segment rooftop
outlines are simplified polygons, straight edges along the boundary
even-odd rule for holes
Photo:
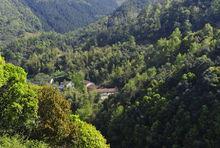
[[[96,92],[99,93],[114,93],[118,92],[118,89],[116,88],[100,88],[96,89]]]

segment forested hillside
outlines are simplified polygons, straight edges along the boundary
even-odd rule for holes
[[[40,18],[43,25],[43,28],[48,31],[49,30],[54,30],[54,31],[63,33],[66,32],[71,31],[77,28],[88,25],[90,23],[95,21],[99,18],[109,14],[113,12],[113,10],[117,8],[119,6],[120,2],[116,0],[37,0],[23,0],[24,4],[25,2],[35,14],[37,16]]]
[[[1,115],[3,119],[0,123],[3,132],[0,139],[10,139],[4,133],[11,135],[25,133],[28,137],[27,141],[22,142],[22,138],[14,136],[17,142],[24,145],[35,143],[44,146],[102,147],[108,147],[119,148],[170,147],[220,147],[220,141],[220,51],[220,0],[214,0],[154,0],[150,1],[144,0],[129,0],[123,4],[111,15],[76,31],[63,34],[52,32],[43,32],[32,34],[25,34],[9,44],[2,49],[2,55],[6,61],[23,67],[27,73],[28,83],[24,70],[11,64],[7,64],[1,58],[0,77],[2,72],[2,81],[0,81],[0,98],[2,110],[6,109]],[[95,91],[88,91],[84,84],[85,79],[93,82],[102,88],[116,87],[119,91],[105,100],[100,100],[100,95]],[[67,80],[73,82],[73,87],[58,90],[59,84],[51,86],[43,86],[50,80],[54,78],[62,78],[62,82]],[[25,124],[21,127],[20,117]],[[100,134],[90,123],[103,133]],[[95,141],[94,137],[99,137],[99,141]],[[26,105],[23,100],[29,100]],[[106,137],[107,141],[102,137]]]
[[[206,23],[211,23],[214,27],[219,27],[219,6],[218,1],[214,0],[206,2],[189,1],[185,0],[180,2],[181,1],[162,1],[150,0],[152,1],[141,0],[135,1],[135,4],[132,0],[127,2],[121,7],[111,16],[106,19],[101,21],[97,24],[91,25],[89,29],[85,31],[76,32],[71,44],[75,46],[79,44],[83,45],[87,48],[98,45],[98,46],[102,46],[114,44],[114,43],[126,41],[130,36],[134,36],[139,44],[143,44],[150,43],[157,41],[161,37],[165,37],[169,35],[177,27],[179,27],[181,31],[185,32],[191,30],[197,30],[202,28]],[[131,16],[127,11],[135,7],[140,9],[138,14]],[[144,8],[143,3],[154,3],[151,5],[146,4]],[[127,5],[130,3],[135,5]],[[94,27],[98,25],[98,28]],[[76,36],[79,39],[75,39]]]
[[[0,9],[0,45],[6,42],[8,42],[15,38],[16,37],[24,33],[25,32],[33,32],[41,30],[41,26],[42,27],[39,19],[33,14],[31,10],[27,7],[19,0],[1,0]]]
[[[0,7],[0,44],[2,45],[11,41],[15,38],[27,32],[31,33],[35,32],[44,31],[54,31],[62,33],[68,32],[87,25],[92,22],[111,13],[119,6],[120,6],[123,1],[117,0],[72,0],[61,0],[63,1],[57,0],[2,0]]]

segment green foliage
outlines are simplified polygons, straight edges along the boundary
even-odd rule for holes
[[[96,128],[90,124],[87,123],[80,120],[79,120],[77,116],[72,116],[73,123],[76,124],[79,129],[80,129],[78,134],[79,136],[79,137],[76,142],[74,147],[81,148],[109,148],[110,146],[106,144],[106,139],[102,136],[100,132],[96,130]]]
[[[32,83],[40,85],[44,85],[44,84],[49,82],[51,79],[52,78],[48,75],[43,73],[38,73],[38,74],[34,76],[31,80]]]
[[[187,80],[190,81],[195,79],[196,77],[194,73],[190,72],[186,74],[185,73],[182,77],[182,80],[187,81]]]
[[[15,39],[15,37],[20,35],[25,32],[31,32],[36,31],[41,29],[41,24],[39,20],[33,13],[30,9],[23,4],[21,0],[3,0],[1,1],[0,12],[0,45],[4,43],[7,43]]]
[[[38,101],[36,96],[36,92],[33,90],[31,84],[26,83],[26,74],[22,68],[15,66],[11,64],[6,64],[1,58],[1,63],[0,68],[1,78],[0,78],[2,81],[0,87],[0,100],[1,108],[0,106],[1,114],[1,123],[0,121],[1,128],[1,132],[8,132],[10,133],[16,131],[21,132],[25,132],[29,131],[34,127],[36,126],[36,121],[38,117],[37,114],[38,105]]]
[[[87,91],[85,90],[84,81],[84,77],[82,73],[73,73],[73,75],[72,73],[70,77],[72,82],[73,82],[74,86],[74,88],[75,88],[80,91],[83,92]]]
[[[7,136],[3,136],[1,137],[0,138],[0,147],[3,148],[49,148],[49,145],[48,145],[44,143],[39,141],[31,140],[24,139],[19,136],[15,136],[11,137]]]
[[[218,146],[219,134],[215,129],[220,125],[217,120],[219,117],[219,69],[218,65],[219,49],[218,43],[219,37],[218,30],[216,30],[207,23],[203,29],[197,32],[193,32],[183,35],[179,31],[175,30],[168,39],[160,39],[154,46],[148,49],[153,50],[145,55],[148,59],[145,63],[149,66],[145,67],[142,73],[138,73],[127,81],[119,95],[106,101],[95,119],[95,125],[107,136],[112,147],[141,147],[144,145],[151,147],[198,147],[203,146],[207,147]],[[189,50],[195,43],[194,50]],[[150,67],[157,66],[153,69]]]
[[[39,121],[39,125],[36,132],[36,136],[39,138],[43,138],[44,137],[50,141],[57,142],[57,143],[64,139],[65,137],[69,135],[70,131],[69,115],[70,113],[70,103],[60,94],[59,90],[56,89],[51,86],[43,86],[39,91],[38,95],[39,101],[39,105],[38,114],[40,118]]]
[[[106,136],[112,147],[219,147],[220,127],[219,78],[220,50],[219,9],[218,0],[209,1],[185,0],[148,1],[144,0],[129,0],[112,15],[78,31],[62,35],[54,33],[42,33],[36,36],[28,37],[23,37],[1,49],[6,60],[22,66],[29,72],[29,77],[36,82],[42,82],[49,78],[60,76],[71,78],[75,85],[75,88],[64,89],[63,92],[67,99],[71,101],[71,108],[74,113],[80,115],[80,119],[92,122]],[[70,121],[70,105],[56,89],[50,87],[40,91],[39,110],[39,138],[51,139],[61,146],[93,147],[107,147],[105,139],[94,128],[75,117]],[[97,95],[87,93],[82,85],[83,79],[91,80],[101,87],[119,87],[119,93],[109,98],[100,105]],[[4,73],[4,66],[0,68],[0,84],[4,85],[11,76],[16,80],[25,83],[25,76],[21,69],[11,70],[13,66],[8,65],[7,71],[13,71],[14,74]],[[16,111],[19,112],[20,106],[15,103]],[[0,63],[5,64],[1,58]],[[96,142],[94,137],[99,137]],[[5,94],[11,94],[6,91]]]
[[[49,143],[53,145],[65,146],[72,147],[98,147],[96,148],[109,147],[106,145],[106,141],[100,133],[100,132],[96,130],[93,126],[87,123],[75,118],[77,116],[71,114],[70,108],[70,104],[57,89],[50,86],[43,86],[39,91],[39,108],[38,113],[40,118],[39,121],[39,125],[37,129],[34,134],[34,137],[45,140]],[[88,108],[87,109],[88,112]]]
[[[35,36],[35,32],[44,30],[49,31],[54,31],[63,33],[65,32],[72,31],[80,27],[85,26],[95,21],[101,17],[110,14],[114,9],[118,7],[117,0],[105,0],[101,2],[96,0],[86,0],[80,1],[82,0],[76,1],[72,0],[68,1],[50,0],[42,1],[18,0],[3,0],[0,7],[0,41],[0,45],[6,44],[13,40],[18,36],[20,36],[29,32],[31,36]]]
[[[108,15],[110,13],[118,6],[116,2],[116,0],[106,0],[99,2],[101,1],[95,0],[71,0],[67,1],[53,0],[38,1],[22,0],[39,18],[41,21],[44,29],[47,30],[55,30],[56,32],[60,32],[62,33],[74,30],[75,29],[89,24],[90,23],[95,21],[102,16]]]
[[[71,102],[71,110],[76,114],[80,116],[80,120],[81,119],[85,121],[90,121],[94,119],[96,114],[101,106],[101,101],[100,103],[98,94],[92,92],[88,93],[87,91],[83,91],[83,92],[78,90],[74,88],[66,88],[63,93],[67,99]],[[83,85],[83,89],[85,86]],[[83,84],[84,84],[83,82],[81,85]]]

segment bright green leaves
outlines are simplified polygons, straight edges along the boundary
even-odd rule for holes
[[[12,80],[16,82],[17,81],[24,83],[26,82],[26,77],[27,75],[25,71],[20,67],[15,66],[12,64],[6,64],[4,68],[4,77],[8,79]]]
[[[182,35],[179,29],[180,28],[176,28],[170,36],[171,37],[165,38],[163,38],[159,39],[155,45],[154,53],[152,59],[154,59],[156,63],[156,64],[161,63],[168,62],[173,58],[174,58],[176,53],[179,52],[181,46],[182,40]],[[155,60],[156,59],[158,60]]]
[[[75,116],[72,116],[73,124],[74,124],[79,128],[78,139],[76,139],[76,145],[72,146],[75,148],[109,148],[110,146],[106,144],[106,140],[105,139],[101,134],[99,131],[97,131],[95,127],[90,124],[87,123],[82,121]]]
[[[29,140],[24,138],[17,135],[13,136],[14,137],[9,136],[5,135],[7,136],[1,136],[0,139],[0,147],[3,148],[49,148],[49,145],[46,144],[40,141],[34,140]]]
[[[215,34],[214,29],[210,24],[206,24],[203,29],[195,33],[190,33],[183,39],[184,44],[190,53],[194,54],[202,51],[207,50],[209,51],[215,44],[214,35]]]
[[[175,51],[175,50],[179,49],[181,44],[181,40],[182,36],[180,31],[179,28],[176,28],[174,32],[171,35],[169,39],[162,39],[158,40],[157,44],[159,49],[163,50],[162,51],[166,53],[166,52],[170,53]]]
[[[0,86],[1,86],[5,83],[4,72],[4,68],[5,62],[1,56],[0,57]]]
[[[143,88],[143,83],[144,83],[148,82],[150,85],[150,81],[154,78],[157,73],[157,72],[156,68],[152,67],[154,68],[149,68],[145,73],[141,74],[137,73],[135,77],[129,80],[128,83],[125,84],[123,88],[123,90],[124,92],[129,94],[129,97],[133,97],[135,94],[135,93],[141,89],[142,86]]]
[[[196,75],[194,73],[190,72],[186,74],[185,73],[182,77],[182,80],[187,81],[191,81],[195,79],[196,77]]]
[[[179,67],[182,67],[183,66],[186,59],[186,55],[184,54],[179,53],[176,58],[175,64]]]
[[[38,101],[36,96],[36,92],[32,89],[30,84],[26,83],[26,74],[22,68],[15,66],[11,64],[5,64],[2,59],[2,61],[0,67],[1,77],[2,83],[1,81],[0,90],[0,108],[1,112],[0,116],[1,120],[0,122],[1,128],[5,130],[2,132],[7,132],[18,131],[22,132],[31,130],[32,128],[36,126],[37,114],[38,105]]]
[[[118,118],[124,113],[125,109],[122,105],[121,105],[117,106],[117,107],[113,112],[112,114],[113,118],[117,119]],[[138,105],[138,102],[135,104]]]

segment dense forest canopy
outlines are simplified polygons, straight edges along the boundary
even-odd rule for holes
[[[53,31],[64,33],[89,24],[89,23],[93,22],[99,18],[108,14],[109,14],[120,5],[120,4],[118,0],[22,0],[25,4],[29,6],[32,11],[39,17],[43,25],[43,28],[48,31],[49,30],[55,30]]]
[[[115,148],[170,147],[220,147],[220,141],[220,45],[220,0],[129,0],[125,1],[114,1],[115,5],[121,5],[114,12],[85,27],[63,34],[57,32],[64,32],[74,29],[67,23],[72,16],[66,18],[61,12],[53,16],[63,19],[51,20],[57,22],[56,26],[48,26],[50,13],[39,13],[41,1],[34,1],[26,11],[32,19],[21,18],[28,21],[26,26],[20,25],[28,28],[22,28],[22,33],[16,34],[17,28],[10,35],[16,39],[5,42],[0,38],[2,42],[1,53],[5,60],[0,57],[0,109],[2,109],[0,127],[0,146],[6,147],[11,144],[16,143],[25,147],[29,145],[35,145],[39,147],[51,147],[55,146],[68,147],[111,147]],[[117,93],[110,95],[107,99],[101,100],[101,94],[96,91],[91,91],[85,86],[85,82],[93,82],[99,88],[117,88]],[[54,0],[52,4],[43,5],[43,9],[50,8],[52,12],[55,7],[60,10],[65,8],[68,13],[69,9],[64,3],[61,8],[55,6],[62,2]],[[104,8],[102,5],[107,5],[110,1],[99,6],[104,9],[99,9],[101,14],[115,8]],[[68,30],[56,31],[59,24]],[[59,88],[65,83],[71,84],[72,87]],[[32,26],[30,20],[35,20],[39,25]],[[45,27],[56,32],[44,32]],[[19,11],[14,14],[28,16]],[[88,1],[81,1],[77,4],[88,3]],[[16,6],[27,7],[25,3]],[[99,2],[94,0],[89,2],[94,4]],[[70,1],[71,5],[77,1]],[[51,80],[57,82],[51,84]],[[94,10],[98,9],[93,5]],[[11,18],[7,15],[6,19]],[[7,27],[11,25],[2,25]]]

